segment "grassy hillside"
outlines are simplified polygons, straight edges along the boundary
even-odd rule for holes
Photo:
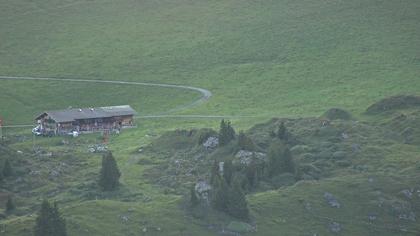
[[[222,1],[200,0],[153,1],[149,0],[138,1],[126,0],[116,2],[76,0],[62,1],[17,1],[1,1],[0,29],[1,41],[0,73],[9,75],[51,76],[162,82],[200,86],[212,90],[216,96],[206,105],[190,113],[280,116],[292,116],[306,114],[315,115],[333,106],[344,107],[351,111],[359,111],[380,98],[401,93],[418,93],[420,64],[418,39],[420,35],[418,25],[420,4],[414,0],[409,2],[375,0],[331,1],[242,1],[234,0]]]
[[[121,0],[117,1],[81,0],[1,0],[0,5],[0,75],[115,80],[178,84],[205,88],[213,92],[213,97],[202,105],[177,113],[186,114],[251,116],[233,119],[234,128],[246,130],[256,123],[265,122],[273,117],[298,117],[319,116],[332,107],[340,107],[350,111],[353,117],[361,120],[359,125],[348,122],[345,128],[368,146],[363,154],[351,160],[351,166],[344,167],[331,160],[318,161],[329,170],[321,179],[250,194],[248,200],[258,231],[255,235],[329,235],[328,227],[334,220],[342,225],[341,235],[418,235],[418,197],[410,203],[417,215],[415,222],[394,218],[408,200],[399,191],[418,187],[419,112],[403,111],[405,115],[386,113],[368,116],[363,114],[368,106],[382,98],[400,94],[420,94],[420,42],[420,2],[389,0],[314,1],[270,0],[260,1],[240,0]],[[42,197],[58,201],[68,222],[69,235],[216,235],[233,219],[223,214],[211,212],[204,219],[195,219],[186,209],[180,189],[162,187],[147,179],[148,167],[162,163],[137,164],[142,156],[137,151],[156,141],[164,131],[185,128],[217,127],[219,119],[163,119],[137,120],[138,128],[124,131],[120,136],[112,136],[109,146],[117,160],[122,173],[122,188],[113,195],[101,195],[95,184],[101,155],[88,153],[88,146],[102,142],[99,134],[84,136],[67,144],[62,144],[62,138],[38,138],[34,144],[46,152],[34,155],[29,130],[6,130],[9,151],[0,151],[0,167],[6,158],[12,159],[14,167],[19,166],[16,175],[1,182],[0,203],[4,204],[6,195],[11,194],[16,198],[17,212],[0,220],[0,235],[29,235]],[[200,94],[174,89],[119,85],[90,85],[70,82],[22,81],[0,80],[0,115],[10,124],[29,123],[39,111],[69,107],[130,104],[143,115],[162,113],[195,100]],[[327,191],[333,193],[344,206],[340,209],[333,209],[326,205],[322,195]],[[51,178],[51,171],[62,167],[59,177]],[[162,153],[148,153],[148,158],[162,158]],[[377,207],[382,198],[387,205],[384,211]],[[373,212],[379,216],[373,224],[368,218]],[[325,145],[317,137],[311,145]],[[337,132],[324,129],[326,137]],[[396,135],[390,142],[387,130]],[[51,151],[53,158],[41,158]],[[383,131],[377,132],[374,126],[380,126]],[[268,127],[269,122],[255,127]],[[372,126],[363,126],[368,121]]]

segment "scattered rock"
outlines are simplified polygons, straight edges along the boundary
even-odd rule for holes
[[[209,203],[209,195],[211,190],[211,186],[206,181],[202,180],[201,180],[197,182],[195,186],[195,191],[199,199],[203,200],[204,202]]]
[[[255,160],[259,162],[265,162],[266,156],[266,154],[258,152],[254,152],[243,150],[241,150],[237,152],[235,156],[235,160],[233,162],[239,163],[244,165],[248,165],[253,161],[251,160]]]
[[[128,222],[129,220],[129,216],[123,215],[121,215],[120,218],[122,222]]]
[[[414,212],[410,212],[406,214],[400,214],[398,218],[403,220],[407,220],[415,222],[416,220],[416,216]]]
[[[312,210],[312,206],[309,202],[305,202],[304,207],[307,211],[311,211]]]
[[[93,145],[89,145],[88,148],[88,152],[93,153],[97,153],[106,152],[108,151],[108,147],[100,144],[97,144]]]
[[[55,170],[52,170],[51,172],[50,170],[49,177],[54,178],[56,178],[60,176],[60,172]]]
[[[368,215],[368,219],[371,221],[375,221],[377,219],[377,215],[373,213],[371,213]]]
[[[405,189],[400,192],[407,198],[410,199],[412,199],[413,195],[414,190],[413,192],[413,190]]]
[[[211,150],[216,148],[219,144],[219,139],[216,137],[209,137],[203,144],[204,148],[208,149],[206,150]]]
[[[341,230],[341,226],[340,224],[336,222],[333,222],[329,224],[328,227],[331,232],[335,233],[339,233],[342,229]]]
[[[353,153],[357,153],[361,151],[361,147],[360,144],[352,144],[351,148],[352,146],[352,151]]]
[[[341,135],[341,138],[345,140],[349,138],[349,135],[347,133],[343,132]]]
[[[52,157],[53,155],[53,153],[51,152],[48,152],[40,154],[40,157]]]
[[[335,197],[336,196],[334,196],[330,193],[329,192],[325,192],[324,195],[324,197],[328,204],[332,207],[336,208],[340,208],[341,206],[341,205]]]

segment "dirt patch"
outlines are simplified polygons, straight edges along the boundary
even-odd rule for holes
[[[415,107],[419,107],[420,109],[420,96],[408,95],[400,95],[398,96],[394,96],[380,100],[379,102],[375,103],[369,107],[368,108],[366,112],[368,114],[377,114],[394,110],[411,108]]]

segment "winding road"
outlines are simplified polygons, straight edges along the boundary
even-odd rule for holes
[[[171,113],[187,109],[198,105],[210,99],[212,93],[208,90],[201,88],[191,86],[156,83],[139,82],[125,81],[101,80],[93,79],[80,79],[60,78],[38,77],[27,77],[5,76],[0,76],[0,80],[26,80],[49,81],[71,82],[92,83],[100,83],[120,85],[132,85],[145,86],[160,87],[187,90],[198,92],[201,94],[200,98],[190,103],[172,109],[162,114],[154,115],[138,116],[134,118],[141,119],[171,118],[234,118],[235,116],[208,115],[169,115]],[[16,125],[2,126],[5,127],[13,128],[18,127],[26,127],[33,126],[33,124],[29,124],[27,125]]]

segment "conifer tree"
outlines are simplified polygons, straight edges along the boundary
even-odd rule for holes
[[[232,126],[230,121],[228,121],[227,124],[227,132],[228,136],[227,134],[229,141],[230,141],[234,139],[235,139],[236,134],[234,128]]]
[[[296,167],[295,163],[293,159],[293,157],[290,150],[288,146],[287,145],[283,153],[282,160],[282,164],[283,166],[282,171],[294,174],[296,173]]]
[[[215,160],[214,159],[213,164],[210,171],[210,185],[214,185],[214,184],[216,177],[220,175],[219,169],[219,165],[218,161]]]
[[[239,182],[237,178],[234,178],[232,185],[228,192],[228,196],[227,211],[231,216],[244,220],[250,219],[249,218],[249,210],[247,204],[246,197],[241,185],[240,180]]]
[[[295,164],[291,153],[289,148],[280,141],[275,141],[270,145],[268,153],[268,163],[267,165],[268,173],[270,177],[283,173],[287,172],[291,173],[295,173]]]
[[[278,128],[277,135],[277,136],[280,140],[284,140],[286,141],[288,137],[288,134],[287,129],[284,123],[285,122],[281,122],[281,123]]]
[[[220,124],[219,135],[219,145],[222,146],[223,146],[229,143],[229,142],[235,138],[235,132],[232,126],[231,125],[230,121],[225,122],[223,119]]]
[[[9,213],[15,209],[15,205],[13,201],[11,196],[9,196],[7,201],[6,204],[6,212]]]
[[[222,119],[220,125],[218,139],[219,137],[219,145],[221,146],[226,145],[227,141],[227,127],[225,122],[224,119]]]
[[[99,184],[99,185],[103,191],[110,191],[114,190],[118,187],[119,183],[119,179],[121,175],[116,162],[111,152],[106,152],[102,157],[102,167],[100,171]]]
[[[12,168],[10,163],[8,159],[6,159],[6,160],[3,167],[3,175],[4,177],[8,177],[12,175]]]
[[[36,219],[36,224],[34,228],[34,236],[67,236],[66,230],[66,226],[64,218],[61,215],[58,210],[58,206],[55,202],[53,206],[45,199],[42,203],[38,216]]]
[[[212,189],[211,200],[213,207],[218,210],[226,212],[227,210],[227,202],[228,186],[224,178],[217,174],[214,180],[214,184],[212,185]]]
[[[258,180],[258,171],[256,162],[253,159],[250,164],[246,167],[246,171],[245,174],[248,181],[249,186],[252,188],[256,186],[257,186]]]
[[[195,186],[193,183],[190,190],[190,202],[192,207],[194,207],[198,205],[199,204],[199,200],[196,194],[195,187]]]
[[[231,180],[234,172],[234,167],[231,160],[228,160],[224,162],[223,175],[224,178],[227,184],[229,185],[231,184]]]

